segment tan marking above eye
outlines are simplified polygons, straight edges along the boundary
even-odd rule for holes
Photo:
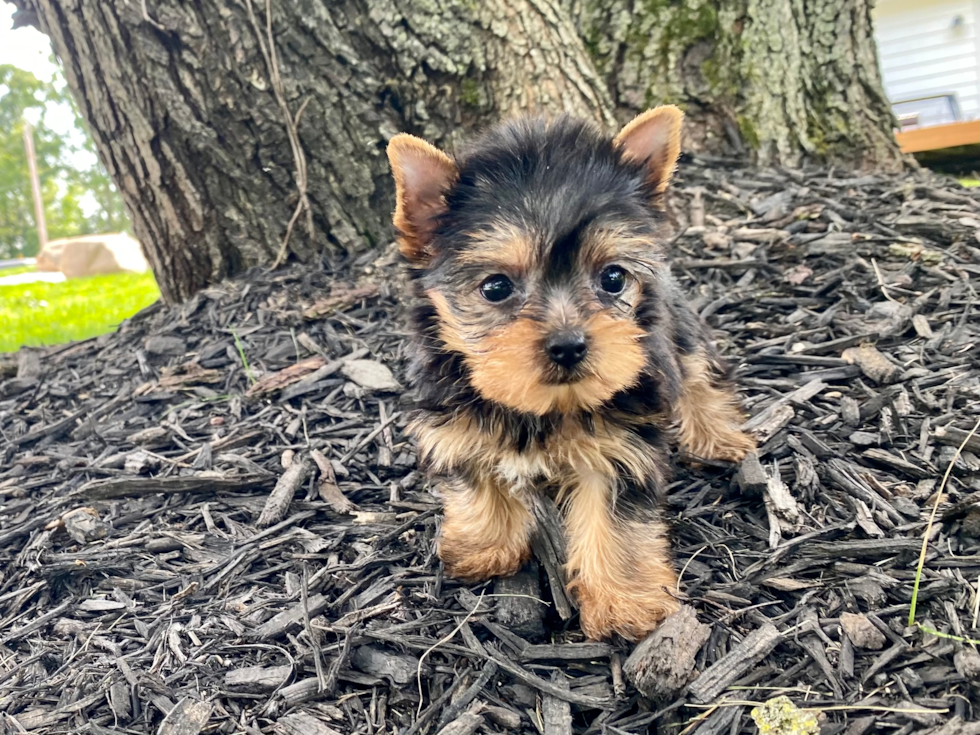
[[[468,234],[468,247],[459,253],[458,262],[469,265],[482,265],[495,272],[508,272],[518,274],[528,273],[534,268],[537,261],[537,251],[533,239],[514,225],[507,223],[494,223],[490,227]]]
[[[623,226],[602,226],[588,233],[579,256],[582,263],[594,269],[599,269],[620,259],[627,258],[631,260],[646,261],[652,265],[661,262],[664,258],[661,246],[650,236],[640,235]]]

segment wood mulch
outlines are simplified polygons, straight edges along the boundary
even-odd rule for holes
[[[674,203],[682,234],[672,244],[675,270],[732,357],[761,450],[739,467],[678,459],[668,503],[686,608],[632,655],[628,644],[586,642],[560,588],[560,537],[553,522],[535,544],[541,561],[516,578],[470,587],[444,578],[432,548],[439,507],[416,471],[414,449],[402,434],[411,405],[402,388],[405,292],[403,281],[367,257],[335,273],[296,267],[255,273],[202,292],[181,308],[149,307],[108,336],[66,346],[25,351],[0,363],[0,733],[279,733],[284,735],[476,733],[753,733],[752,707],[782,694],[816,718],[822,733],[980,733],[980,657],[975,648],[980,562],[980,435],[969,433],[980,418],[980,242],[980,196],[925,173],[896,177],[754,169],[719,160],[687,160],[677,180]],[[917,595],[916,625],[908,625],[916,565],[929,516],[948,467]],[[798,732],[813,731],[813,719],[800,718]]]

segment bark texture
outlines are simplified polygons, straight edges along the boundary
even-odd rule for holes
[[[610,128],[649,106],[671,101],[684,107],[690,119],[688,147],[709,152],[752,152],[762,161],[794,165],[807,157],[867,166],[897,167],[901,159],[891,134],[891,115],[881,90],[870,27],[869,0],[286,0],[126,0],[112,3],[87,0],[11,0],[21,9],[18,22],[34,21],[50,38],[103,160],[121,192],[166,300],[174,302],[247,267],[276,262],[281,253],[312,263],[331,250],[351,252],[389,242],[393,193],[383,149],[400,130],[417,134],[450,151],[459,140],[496,119],[522,111],[567,112],[592,118]]]
[[[753,153],[759,162],[797,165],[805,159],[836,161],[852,167],[896,169],[904,165],[893,135],[893,115],[882,89],[870,16],[873,0],[566,0],[567,6],[611,92],[621,121],[656,103],[671,102],[684,108],[688,116],[687,147],[709,152]]]
[[[107,3],[84,0],[16,0],[21,9],[35,12],[41,29],[49,35],[102,158],[121,191],[166,300],[180,301],[206,285],[251,266],[274,262],[304,187],[311,217],[300,211],[289,239],[289,253],[308,262],[330,249],[353,251],[389,241],[392,192],[384,151],[387,140],[399,131],[413,132],[449,149],[461,132],[517,110],[568,111],[611,125],[611,102],[567,14],[549,0],[340,0],[274,0],[269,43],[265,0],[171,0]],[[282,101],[276,96],[274,65],[281,79]],[[292,141],[287,116],[297,121]]]

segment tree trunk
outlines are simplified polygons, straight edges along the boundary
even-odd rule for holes
[[[102,158],[120,190],[166,300],[181,301],[200,288],[246,268],[275,261],[292,220],[287,252],[304,261],[313,261],[327,249],[355,251],[390,240],[391,185],[384,150],[389,137],[407,130],[448,148],[463,131],[519,110],[569,111],[612,125],[611,103],[568,16],[548,0],[448,0],[434,4],[403,0],[294,1],[273,3],[270,33],[264,0],[97,3],[86,0],[16,0],[21,9],[35,10],[41,29],[49,35]]]
[[[413,132],[448,150],[475,128],[519,111],[568,112],[592,118],[608,127],[662,101],[680,104],[690,116],[688,147],[711,152],[754,152],[760,161],[795,165],[805,158],[834,160],[863,167],[901,165],[877,71],[867,0],[357,0],[163,0],[99,3],[86,0],[11,0],[50,37],[105,165],[119,188],[167,302],[180,301],[201,288],[254,265],[277,263],[283,255],[313,263],[328,250],[354,252],[389,241],[393,193],[383,149],[398,131]]]
[[[904,163],[893,134],[893,118],[879,75],[870,12],[874,0],[565,0],[601,75],[607,80],[621,122],[656,103],[669,101],[684,108],[688,118],[686,148],[714,153],[752,153],[760,163],[796,166],[804,160],[831,161],[857,168],[899,169]]]

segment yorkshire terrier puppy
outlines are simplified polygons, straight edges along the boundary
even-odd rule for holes
[[[529,557],[535,521],[526,501],[535,492],[553,493],[560,505],[567,541],[567,585],[579,607],[583,632],[596,640],[616,634],[638,641],[678,607],[667,535],[657,510],[668,466],[668,440],[673,434],[693,456],[736,461],[754,448],[754,440],[739,429],[743,417],[704,324],[688,306],[664,259],[669,228],[663,210],[666,190],[680,152],[681,111],[665,105],[638,116],[613,138],[574,118],[515,120],[491,129],[455,160],[418,138],[401,133],[387,147],[397,193],[394,223],[420,299],[410,375],[419,395],[419,410],[412,426],[424,468],[438,486],[445,512],[437,549],[449,575],[471,581],[515,573]]]

